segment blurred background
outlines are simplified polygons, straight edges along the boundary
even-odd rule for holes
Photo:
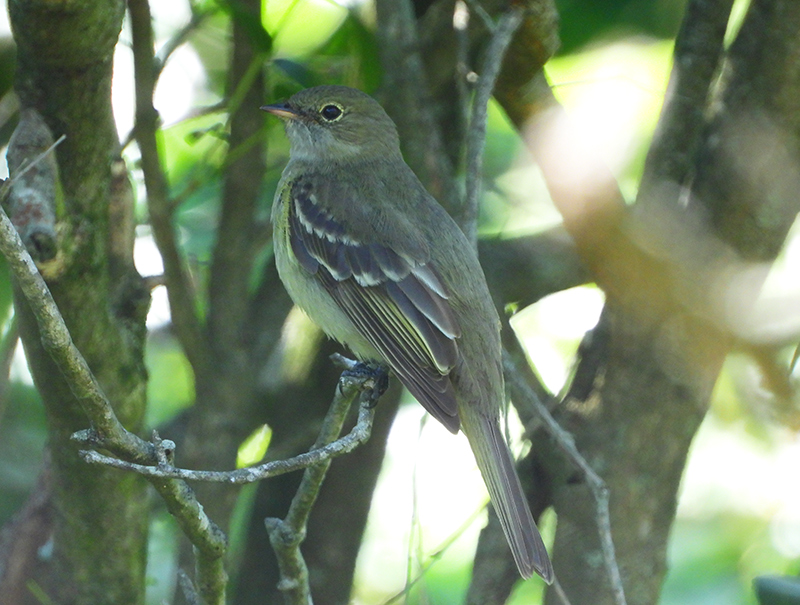
[[[757,575],[800,573],[800,452],[798,400],[783,408],[764,384],[763,371],[751,355],[731,354],[716,385],[711,410],[695,439],[685,472],[669,552],[669,570],[661,602],[666,605],[747,605],[756,603],[751,583]],[[403,404],[392,427],[355,578],[355,604],[382,604],[403,591],[409,578],[419,578],[406,602],[446,604],[463,602],[479,531],[485,522],[487,497],[464,436],[454,437],[425,417],[422,408],[410,399]],[[590,144],[600,151],[629,201],[634,200],[645,156],[665,93],[673,42],[685,6],[682,0],[560,0],[561,49],[545,68],[556,93]],[[193,7],[211,12],[168,58],[154,101],[164,123],[163,148],[172,185],[183,199],[176,216],[182,244],[192,262],[196,280],[202,280],[214,240],[222,163],[225,158],[224,115],[213,107],[222,100],[228,57],[229,14],[212,3],[195,2]],[[300,86],[330,81],[355,83],[372,93],[382,79],[373,40],[374,8],[368,1],[268,0],[261,17],[273,40],[269,85],[275,102]],[[3,266],[0,278],[0,320],[5,330],[0,350],[9,372],[0,376],[0,527],[14,515],[32,489],[40,467],[46,432],[43,414],[14,331],[9,279]],[[537,168],[499,107],[490,107],[480,231],[500,238],[547,229],[560,222]],[[603,304],[602,291],[589,285],[556,294],[516,313],[512,323],[542,381],[554,393],[567,384],[580,339],[596,322]],[[147,427],[163,427],[194,401],[192,369],[169,332],[169,311],[163,286],[155,289],[148,321],[149,401]],[[161,509],[153,511],[148,569],[148,605],[166,602],[175,582],[178,529]],[[125,27],[116,51],[112,100],[120,139],[127,141],[134,121],[131,36]],[[800,291],[800,231],[796,224],[757,304]],[[14,101],[9,92],[14,72],[14,50],[5,7],[0,16],[0,145],[6,145],[14,123]],[[265,217],[289,149],[279,122],[267,122],[268,168],[262,203]],[[193,18],[187,2],[152,2],[158,50]],[[142,276],[161,274],[161,260],[145,221],[137,230],[136,263]],[[260,426],[239,450],[240,465],[258,462],[269,445],[270,429]],[[513,604],[539,603],[543,584],[535,579],[519,584]],[[139,198],[144,197],[136,147],[130,144],[123,149]],[[541,524],[546,540],[552,539],[556,517],[549,511]],[[747,2],[736,0],[733,19],[741,18]],[[788,363],[796,349],[789,345],[781,353]],[[312,329],[296,316],[297,330]],[[0,178],[8,175],[3,161]],[[146,216],[141,198],[139,216]],[[800,379],[797,365],[792,380]]]

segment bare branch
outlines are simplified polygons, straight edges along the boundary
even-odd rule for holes
[[[108,447],[125,451],[142,460],[147,459],[150,451],[146,444],[125,429],[118,420],[105,395],[80,352],[76,347],[47,286],[16,230],[4,210],[0,210],[0,248],[18,285],[28,301],[39,326],[43,345],[63,374],[93,425]]]
[[[205,345],[200,324],[196,312],[196,297],[186,268],[178,248],[173,227],[169,187],[161,163],[156,134],[158,129],[158,114],[153,105],[153,95],[156,83],[156,69],[150,8],[147,0],[128,0],[132,34],[136,92],[136,114],[135,137],[141,153],[141,163],[148,199],[148,205],[154,238],[164,262],[164,271],[167,278],[169,303],[176,334],[196,374],[202,372],[206,366]]]
[[[604,482],[576,448],[573,437],[560,426],[534,392],[521,378],[519,370],[505,353],[503,363],[508,386],[515,401],[533,408],[540,418],[547,431],[573,464],[581,471],[595,498],[597,524],[605,563],[616,605],[626,605],[626,600],[616,557],[611,528],[609,505],[609,491]]]
[[[323,463],[333,458],[350,452],[369,439],[374,415],[374,409],[362,406],[357,423],[347,435],[324,446],[288,459],[271,461],[263,464],[230,471],[209,471],[174,468],[170,464],[150,465],[139,464],[100,454],[92,450],[83,450],[79,453],[87,463],[99,464],[137,473],[150,478],[173,478],[186,480],[233,484],[248,484]],[[339,390],[352,401],[363,387],[363,380],[344,376],[339,382]]]
[[[195,548],[195,573],[200,605],[226,605],[226,589],[228,581],[228,576],[225,568],[224,549],[216,551],[207,548],[203,549]],[[217,529],[220,535],[224,537],[222,531]],[[223,544],[227,548],[227,541]],[[204,510],[200,506],[200,511]]]
[[[523,22],[524,10],[519,6],[512,6],[498,21],[487,49],[473,100],[470,124],[466,139],[466,191],[463,209],[460,219],[461,226],[473,246],[477,245],[477,225],[481,187],[481,177],[485,144],[488,103],[501,69],[503,59],[514,34]]]
[[[193,8],[191,19],[168,40],[162,45],[158,52],[154,62],[154,69],[157,69],[156,78],[160,74],[173,52],[179,48],[186,40],[202,23],[207,18],[214,14],[220,9],[215,5],[212,4],[200,9]]]
[[[306,536],[308,519],[332,460],[330,455],[318,463],[307,468],[302,479],[285,519],[269,518],[265,520],[271,543],[277,555],[281,576],[279,587],[288,605],[305,605],[311,603],[308,570],[299,547]],[[358,393],[361,393],[362,414],[367,411],[366,417],[371,419],[373,405],[367,404],[375,390],[375,385],[363,380],[355,381],[346,371],[340,380],[335,396],[311,453],[322,450],[327,446],[332,445],[340,433],[349,410]],[[385,370],[381,370],[385,379]]]

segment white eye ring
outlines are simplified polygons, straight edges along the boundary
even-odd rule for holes
[[[319,113],[325,121],[330,122],[334,122],[339,120],[344,114],[344,110],[342,106],[336,103],[327,103],[320,109]]]

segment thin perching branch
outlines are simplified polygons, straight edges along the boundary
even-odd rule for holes
[[[503,365],[508,386],[514,400],[529,406],[535,410],[547,431],[573,464],[581,471],[595,499],[598,530],[604,561],[616,605],[627,605],[615,552],[611,527],[609,503],[609,491],[605,483],[578,451],[572,436],[558,424],[536,394],[522,378],[518,369],[507,353],[504,352]]]
[[[307,522],[325,476],[333,458],[350,452],[369,439],[374,415],[374,401],[381,391],[380,378],[357,376],[345,371],[340,378],[333,401],[324,421],[316,442],[310,451],[289,459],[272,461],[264,464],[232,471],[198,471],[175,468],[172,464],[175,448],[174,442],[160,439],[156,433],[153,439],[156,464],[151,466],[132,463],[100,454],[92,450],[81,450],[80,455],[86,462],[104,465],[141,474],[157,485],[177,478],[191,480],[241,484],[250,483],[305,468],[305,473],[285,519],[271,518],[264,520],[282,572],[279,586],[289,604],[311,603],[307,569],[299,547],[305,537]],[[346,436],[338,438],[353,402],[361,395],[358,422]],[[356,362],[336,354],[335,361],[350,370],[357,366]],[[198,552],[198,575],[205,558]],[[179,512],[170,508],[170,512],[178,516]],[[213,578],[224,577],[214,573]]]
[[[229,471],[209,471],[178,468],[162,462],[156,465],[137,464],[99,453],[93,450],[83,450],[78,453],[87,463],[103,465],[118,469],[137,473],[149,478],[169,478],[198,481],[234,484],[238,485],[251,483],[309,467],[348,453],[369,439],[375,410],[368,407],[361,407],[358,422],[347,435],[324,446],[287,459],[276,460],[253,466]],[[357,394],[362,381],[345,377],[340,380],[340,389],[346,392],[353,399]],[[166,450],[174,450],[175,444],[168,440],[162,440],[162,448]]]
[[[108,450],[129,460],[136,460],[135,464],[100,456],[94,452],[82,451],[81,455],[88,461],[108,461],[108,465],[135,471],[137,467],[171,469],[175,444],[154,434],[153,443],[148,443],[126,430],[119,421],[106,395],[74,342],[47,285],[2,206],[14,182],[13,177],[0,190],[0,252],[5,256],[12,274],[36,318],[43,346],[59,368],[76,397],[93,428],[74,433],[73,439],[81,444]],[[362,406],[356,427],[346,436],[337,440],[351,404],[360,393],[363,403],[373,402],[385,385],[382,380],[342,374],[335,398],[313,450],[288,461],[276,461],[265,466],[268,472],[257,478],[248,468],[233,472],[234,477],[248,477],[250,481],[306,467],[306,473],[286,519],[268,521],[279,558],[283,552],[288,553],[282,567],[284,587],[299,583],[298,577],[291,574],[290,561],[302,561],[298,546],[304,537],[307,521],[322,482],[333,457],[350,451],[369,438],[374,405]],[[228,539],[206,514],[190,488],[183,481],[173,478],[176,473],[163,472],[143,473],[162,497],[167,508],[195,547],[197,592],[201,605],[224,605],[228,578],[223,564]],[[31,168],[54,150],[55,145],[29,163]],[[352,370],[356,363],[338,356],[339,363]],[[138,464],[156,462],[156,468]],[[229,476],[222,479],[228,482],[239,482]],[[217,478],[225,473],[210,473]]]
[[[135,138],[140,149],[142,170],[146,189],[153,236],[163,260],[171,315],[176,334],[188,359],[196,374],[204,373],[206,368],[205,344],[196,306],[196,298],[187,269],[179,251],[172,223],[172,205],[167,180],[162,167],[157,138],[159,116],[153,105],[153,96],[157,79],[157,65],[155,60],[151,13],[148,0],[128,0],[128,9],[131,22],[136,98],[136,109]]]
[[[75,345],[47,286],[13,225],[1,205],[12,183],[0,189],[0,251],[6,258],[10,269],[37,320],[44,348],[57,364],[94,428],[77,432],[73,437],[79,443],[109,450],[130,460],[137,460],[136,464],[102,456],[92,451],[81,451],[84,460],[103,463],[128,470],[161,469],[157,472],[142,471],[165,501],[166,507],[195,547],[197,586],[201,605],[224,605],[227,578],[223,562],[228,542],[223,532],[208,518],[189,486],[174,477],[199,478],[193,471],[170,472],[175,443],[154,436],[153,443],[145,442],[122,426],[105,394],[82,355]],[[288,531],[302,538],[310,509],[332,458],[350,451],[368,439],[374,414],[372,406],[362,406],[356,427],[346,436],[336,441],[349,408],[359,393],[368,398],[375,390],[371,380],[344,375],[340,380],[337,394],[314,450],[286,461],[276,461],[262,466],[260,477],[247,468],[227,473],[206,473],[213,478],[231,483],[248,482],[314,465],[307,473],[286,520],[279,523],[280,535],[286,536]],[[340,362],[352,368],[352,362],[340,358]],[[155,468],[140,463],[156,462]]]
[[[524,9],[519,6],[513,6],[500,17],[495,27],[485,55],[480,75],[475,90],[469,127],[466,139],[466,192],[460,224],[468,239],[473,245],[477,246],[477,227],[483,163],[483,155],[485,146],[488,105],[502,66],[503,59],[515,33],[524,20]]]
[[[146,459],[149,452],[147,447],[139,448],[138,437],[126,431],[117,418],[106,397],[84,358],[73,342],[71,336],[44,280],[15,228],[4,209],[0,207],[0,251],[6,259],[13,277],[28,302],[38,324],[42,345],[60,369],[86,414],[91,418],[96,433],[115,447],[133,452],[141,459]],[[32,161],[3,187],[0,197],[0,206],[5,200],[15,179],[34,166],[62,141],[63,137]]]
[[[306,535],[308,519],[332,460],[329,456],[321,462],[307,468],[291,504],[285,519],[271,518],[264,519],[270,537],[270,541],[277,556],[281,577],[278,587],[283,593],[287,605],[307,605],[312,603],[308,570],[301,552],[300,547]],[[375,391],[375,387],[365,387],[366,383],[343,374],[338,387],[332,404],[324,420],[322,428],[312,450],[317,451],[334,442],[340,434],[351,406],[357,394],[361,394],[362,410],[374,408],[374,402],[369,400]]]

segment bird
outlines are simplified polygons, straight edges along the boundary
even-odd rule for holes
[[[278,185],[272,209],[274,257],[279,275],[292,300],[330,337],[347,346],[360,360],[386,365],[422,406],[452,433],[463,431],[470,445],[521,576],[527,579],[537,572],[549,585],[554,579],[553,568],[516,473],[514,459],[502,433],[500,418],[504,395],[499,320],[476,251],[446,210],[430,195],[403,158],[395,124],[377,101],[362,91],[350,87],[327,85],[301,90],[283,102],[262,106],[263,110],[282,119],[290,145],[289,159]]]

